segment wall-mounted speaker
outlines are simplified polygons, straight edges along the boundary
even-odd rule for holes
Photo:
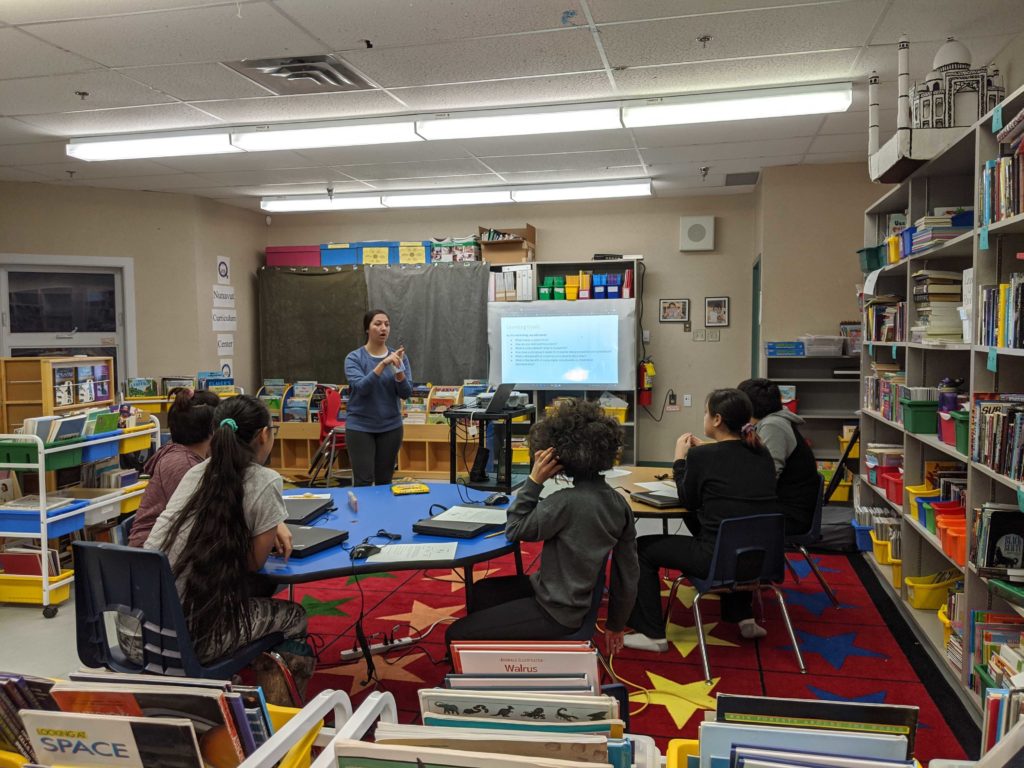
[[[715,243],[714,228],[715,216],[698,216],[694,217],[680,217],[680,251],[714,251]]]

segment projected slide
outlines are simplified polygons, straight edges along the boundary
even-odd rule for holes
[[[501,317],[501,376],[503,381],[524,385],[561,384],[615,384],[618,380],[618,317],[614,315]]]

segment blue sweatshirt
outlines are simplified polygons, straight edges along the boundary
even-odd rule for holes
[[[397,381],[392,367],[388,365],[379,377],[373,370],[383,358],[375,358],[368,353],[365,347],[361,346],[347,355],[345,362],[345,373],[350,389],[346,421],[346,427],[357,431],[377,433],[393,430],[402,426],[402,409],[400,400],[412,395],[411,372],[408,357],[403,359],[404,381]]]

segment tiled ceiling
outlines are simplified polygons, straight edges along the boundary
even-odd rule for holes
[[[255,209],[260,195],[318,192],[330,182],[337,193],[652,176],[658,196],[747,192],[751,187],[725,188],[725,176],[783,164],[863,161],[866,156],[866,80],[873,68],[882,76],[882,138],[895,127],[896,40],[903,32],[911,37],[912,78],[922,78],[946,35],[955,35],[972,50],[975,65],[991,62],[1024,27],[1018,0],[453,0],[0,0],[0,180],[192,193]],[[585,133],[85,164],[65,156],[65,140],[82,135],[610,99],[853,79],[856,94],[849,114]],[[221,63],[234,60],[332,53],[373,84],[370,90],[316,95],[277,96]]]

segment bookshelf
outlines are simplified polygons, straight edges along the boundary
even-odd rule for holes
[[[864,212],[864,241],[866,248],[883,243],[889,214],[906,212],[908,225],[939,207],[975,206],[973,229],[925,252],[911,255],[872,274],[878,282],[874,293],[910,297],[913,291],[913,273],[920,269],[973,270],[973,291],[963,295],[971,309],[971,337],[958,342],[871,341],[865,332],[860,368],[862,384],[871,371],[872,362],[895,363],[905,374],[907,386],[936,386],[943,377],[961,378],[972,401],[976,393],[1024,393],[1024,349],[993,348],[977,343],[982,310],[978,288],[1007,282],[1010,274],[1024,271],[1015,254],[1024,251],[1024,213],[984,226],[979,191],[983,182],[985,162],[1000,155],[990,115],[954,137],[941,153],[887,192]],[[925,462],[957,460],[967,471],[967,531],[973,530],[975,511],[988,501],[1016,504],[1021,484],[966,456],[933,434],[914,434],[895,416],[891,419],[867,407],[866,391],[862,385],[860,421],[862,446],[875,441],[904,446],[904,487],[922,484]],[[860,505],[894,507],[901,513],[902,578],[948,571],[962,574],[965,610],[1014,610],[1011,604],[978,575],[968,556],[962,566],[944,550],[940,539],[918,520],[904,495],[904,504],[891,504],[880,489],[867,482],[863,457],[855,497]],[[901,581],[894,583],[891,568],[876,561],[872,552],[865,552],[865,558],[940,670],[950,681],[976,719],[980,719],[981,702],[971,688],[971,664],[967,652],[959,670],[947,659],[941,622],[936,612],[916,609],[909,603],[907,586]],[[1007,121],[1024,107],[1023,87],[1008,96],[1001,107]],[[917,320],[913,302],[907,301],[907,329]]]
[[[114,361],[109,357],[83,357],[12,357],[0,358],[0,432],[13,432],[25,419],[36,416],[62,414],[84,409],[113,404],[116,393],[113,383]]]

